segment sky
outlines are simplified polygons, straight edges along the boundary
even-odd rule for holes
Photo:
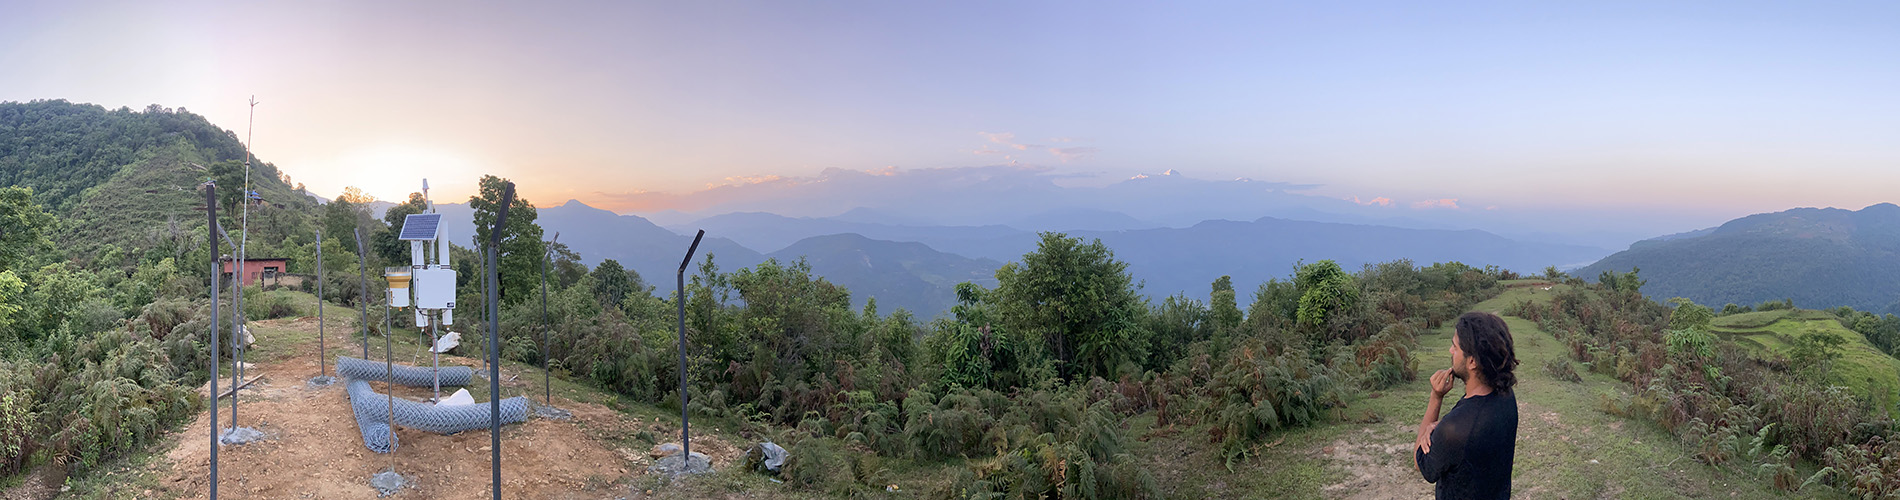
[[[1210,181],[1243,178],[1303,186],[1304,193],[1410,210],[1432,209],[1691,214],[1707,222],[1801,206],[1856,208],[1895,199],[1900,163],[1900,3],[1618,2],[829,2],[61,2],[7,2],[0,28],[0,100],[59,99],[138,109],[150,104],[191,110],[243,136],[255,95],[254,152],[323,196],[357,185],[378,198],[400,200],[426,176],[439,200],[463,199],[483,173],[511,178],[527,198],[545,206],[572,199],[624,213],[669,210],[669,201],[721,186],[816,178],[828,170],[879,172],[1014,165],[1074,186],[1099,186],[1172,169]]]

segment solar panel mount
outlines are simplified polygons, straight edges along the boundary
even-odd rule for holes
[[[441,213],[424,213],[422,214],[411,214],[407,215],[399,235],[399,241],[432,241],[438,238],[441,226]]]

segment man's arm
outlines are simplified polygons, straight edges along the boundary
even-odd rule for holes
[[[1452,389],[1452,376],[1448,368],[1434,373],[1430,379],[1431,386],[1427,409],[1418,427],[1415,442],[1418,454],[1428,454],[1431,450],[1431,435],[1439,420],[1443,398]],[[1415,467],[1417,464],[1417,454],[1415,454]]]

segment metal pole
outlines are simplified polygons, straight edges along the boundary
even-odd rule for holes
[[[501,486],[500,406],[498,358],[499,349],[498,316],[498,257],[501,234],[515,195],[515,185],[510,182],[505,184],[498,215],[489,232],[490,239],[488,246],[487,301],[489,330],[488,352],[491,410],[491,461],[493,499],[501,500]]]
[[[390,319],[388,303],[385,307],[385,333],[386,381],[385,387],[387,415],[389,432],[393,438],[396,427],[393,420],[393,349],[391,345],[393,335],[390,330]],[[394,472],[393,458],[394,447],[388,455],[389,471]]]
[[[323,359],[327,356],[327,351],[324,347],[325,328],[324,317],[323,279],[324,273],[323,269],[322,248],[323,240],[320,226],[316,231],[317,275],[318,279],[316,296],[319,313],[319,347],[320,377],[327,375],[327,360]]]
[[[541,288],[542,330],[541,334],[542,366],[544,373],[544,404],[551,405],[551,377],[549,370],[547,330],[551,328],[547,310],[547,268],[548,262],[551,258],[552,246],[558,239],[559,233],[557,232],[544,253],[544,259],[540,262],[541,268]]]
[[[234,310],[234,336],[237,340],[233,347],[236,353],[234,357],[234,378],[232,396],[232,427],[234,431],[239,426],[237,417],[239,384],[238,380],[244,373],[245,336],[248,336],[244,312],[244,287],[242,278],[237,280]],[[248,206],[250,202],[251,186],[249,182],[252,160],[250,149],[254,131],[254,113],[257,102],[253,95],[250,101],[250,115],[247,131],[244,186],[240,194],[241,224],[241,231],[237,256],[237,271],[233,276],[241,275],[247,262],[248,224]]]
[[[682,419],[682,456],[681,471],[690,469],[690,440],[688,410],[688,397],[686,367],[686,333],[684,321],[685,314],[684,305],[686,298],[683,275],[704,234],[704,230],[699,229],[676,275],[677,288],[676,304],[678,308],[679,344],[679,391]]]
[[[366,258],[364,245],[361,236],[360,228],[355,228],[354,233],[359,256],[359,272],[361,280],[361,287],[359,304],[361,313],[360,325],[363,329],[363,359],[369,360],[369,340],[370,328],[367,313],[368,289],[366,273]]]
[[[440,402],[440,395],[439,358],[440,354],[437,349],[437,343],[439,343],[439,337],[437,331],[441,316],[440,311],[429,313],[430,329],[430,349],[432,353],[432,379],[433,397],[432,402]]]
[[[222,262],[218,255],[218,227],[217,222],[215,184],[207,183],[205,189],[208,215],[210,223],[208,229],[212,263],[211,302],[210,362],[211,371],[210,389],[213,399],[210,414],[210,499],[216,500],[218,491],[218,450],[219,446],[217,417],[219,368],[218,323],[220,318],[218,309]]]

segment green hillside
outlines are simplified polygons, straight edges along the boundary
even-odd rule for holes
[[[197,186],[214,177],[219,183],[226,210],[234,207],[244,181],[242,144],[235,135],[186,110],[153,106],[137,112],[126,107],[111,111],[96,105],[74,104],[61,100],[0,103],[0,185],[32,187],[36,201],[62,222],[50,235],[54,241],[80,257],[110,243],[123,251],[155,247],[165,240],[179,238],[177,232],[204,213],[194,208],[204,205]],[[292,187],[274,165],[258,161],[250,173],[250,185],[267,203],[259,212],[272,209],[307,212],[315,203]],[[302,217],[297,214],[275,214],[279,217]]]
[[[1652,298],[1684,297],[1719,308],[1726,303],[1749,305],[1792,298],[1797,305],[1815,308],[1849,306],[1862,311],[1900,312],[1900,231],[1900,206],[1884,203],[1858,210],[1802,208],[1735,219],[1704,235],[1642,242],[1572,273],[1590,279],[1605,271],[1623,272],[1639,268],[1646,283],[1642,290]]]
[[[1837,318],[1829,312],[1814,310],[1773,310],[1723,316],[1715,319],[1711,325],[1716,333],[1758,354],[1785,358],[1801,336],[1819,333],[1838,335],[1847,341],[1841,360],[1833,364],[1829,374],[1830,381],[1850,388],[1856,396],[1868,399],[1881,409],[1900,416],[1900,361],[1882,352],[1860,333],[1842,326]]]

